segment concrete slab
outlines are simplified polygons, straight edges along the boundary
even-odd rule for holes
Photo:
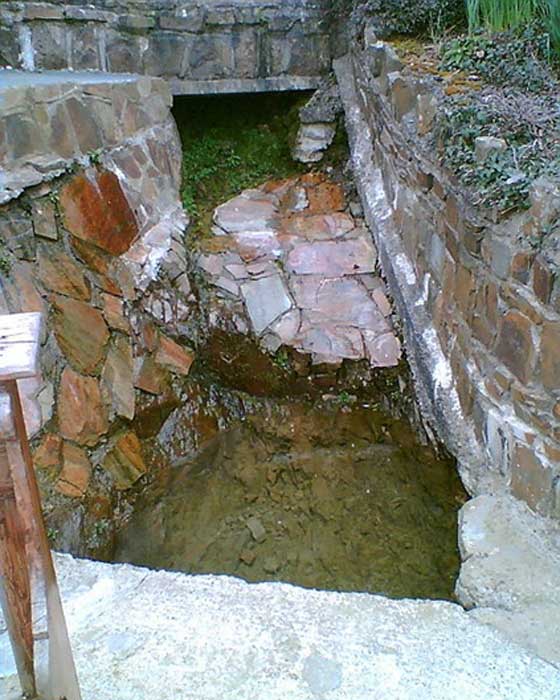
[[[404,600],[398,601],[367,594],[313,591],[276,583],[250,584],[226,576],[195,576],[87,561],[57,555],[57,567],[85,700],[323,700],[537,700],[560,699],[560,671],[516,645],[499,632],[472,619],[460,606],[448,602]],[[6,634],[0,634],[0,695],[9,700],[17,698],[17,686],[6,659]]]

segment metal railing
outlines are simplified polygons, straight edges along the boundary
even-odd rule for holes
[[[37,313],[0,315],[0,602],[11,643],[22,691],[26,698],[35,698],[38,692],[35,665],[35,644],[38,639],[48,639],[48,688],[40,689],[43,700],[80,700],[81,696],[48,539],[43,521],[39,490],[36,481],[17,380],[37,376],[41,328],[41,315]],[[37,631],[38,616],[35,611],[46,608],[46,632]]]

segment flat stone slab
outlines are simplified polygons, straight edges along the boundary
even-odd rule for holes
[[[75,559],[61,554],[55,558],[84,700],[342,700],[558,700],[560,696],[560,671],[516,645],[498,631],[477,622],[458,605],[440,601],[393,600],[369,594],[314,591],[279,583],[250,584],[228,576],[193,576]],[[16,700],[18,692],[5,634],[0,634],[0,697]]]
[[[522,644],[560,668],[560,552],[560,524],[537,515],[525,504],[507,495],[482,495],[464,504],[459,517],[459,544],[463,561],[456,587],[457,598],[468,608],[474,608],[470,614],[478,620],[492,625],[503,631],[511,639]]]
[[[303,177],[268,183],[257,189],[247,190],[217,208],[214,213],[213,237],[198,258],[198,268],[214,292],[214,317],[217,323],[222,319],[242,317],[241,326],[252,332],[269,351],[284,345],[311,356],[313,362],[338,365],[344,360],[367,360],[373,368],[395,366],[401,357],[401,347],[391,322],[391,306],[387,298],[383,281],[376,273],[377,253],[370,234],[361,221],[351,215],[341,186],[320,174],[308,174]]]

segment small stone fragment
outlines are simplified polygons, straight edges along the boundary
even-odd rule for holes
[[[266,538],[266,531],[260,519],[253,517],[247,520],[246,525],[250,532],[253,539],[258,543],[262,543]]]
[[[156,363],[169,369],[174,373],[186,376],[189,372],[194,359],[194,353],[186,348],[182,347],[172,340],[164,336],[161,336],[155,358]]]
[[[243,550],[240,554],[239,559],[248,566],[250,566],[254,563],[256,559],[256,555],[254,551],[250,550]]]
[[[113,477],[116,490],[126,490],[132,486],[147,470],[142,454],[141,444],[137,436],[134,432],[130,431],[121,435],[115,442],[112,448],[107,454],[102,463],[103,468],[107,470]]]
[[[134,385],[137,388],[154,395],[160,395],[165,389],[167,382],[167,375],[165,370],[156,364],[152,357],[148,356],[144,358],[138,358],[138,362],[136,363]]]
[[[36,449],[33,454],[33,461],[35,468],[49,470],[59,467],[61,460],[61,455],[62,439],[58,435],[51,433],[47,433],[44,437]]]
[[[32,214],[34,231],[36,236],[52,240],[58,240],[58,235],[55,213],[55,204],[45,197],[32,202]]]
[[[503,152],[507,147],[507,142],[503,139],[490,136],[482,136],[475,139],[475,157],[480,162],[486,161],[488,157],[494,153]]]
[[[102,293],[102,297],[104,305],[103,314],[106,321],[110,328],[121,331],[130,335],[130,325],[128,320],[124,315],[124,304],[123,300],[111,294]]]
[[[111,408],[117,415],[132,420],[135,413],[135,396],[133,376],[133,359],[131,341],[121,336],[115,339],[109,350],[102,375],[102,384],[103,394]]]
[[[266,573],[273,574],[277,573],[281,569],[281,564],[275,556],[271,556],[265,558],[263,562],[263,568]]]

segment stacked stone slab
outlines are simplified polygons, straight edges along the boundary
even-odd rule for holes
[[[94,3],[47,0],[43,2],[3,2],[0,8],[0,64],[29,70],[64,69],[138,73],[164,77],[171,82],[174,94],[252,91],[253,90],[308,89],[315,86],[320,76],[329,70],[329,42],[325,18],[328,3],[323,0],[244,0],[184,2],[180,0],[131,0],[127,2],[100,0]]]
[[[291,349],[311,358],[313,364],[341,366],[344,361],[366,361],[373,368],[397,366],[400,359],[400,344],[391,322],[391,306],[385,294],[383,281],[376,273],[377,254],[368,229],[350,214],[342,186],[317,172],[248,190],[217,208],[214,214],[213,235],[197,262],[200,272],[212,290],[207,303],[211,323],[231,333],[251,333],[266,350]]]
[[[408,357],[414,370],[419,397],[428,419],[459,460],[465,484],[474,493],[507,488],[541,514],[560,517],[560,280],[554,239],[539,252],[530,247],[531,235],[541,235],[560,214],[559,184],[542,179],[534,182],[529,211],[497,222],[472,206],[452,175],[439,166],[424,140],[435,126],[442,90],[438,82],[404,67],[390,47],[366,32],[366,50],[356,48],[351,57],[335,63],[345,109],[356,179],[368,222],[375,233],[381,263],[403,323]]]
[[[78,498],[94,523],[111,517],[117,493],[127,492],[147,471],[148,462],[136,428],[145,408],[167,401],[172,381],[188,375],[194,355],[170,337],[188,314],[190,289],[187,276],[183,236],[187,221],[178,197],[181,151],[177,130],[169,112],[170,93],[162,79],[70,74],[60,76],[51,85],[49,76],[35,76],[35,84],[11,71],[0,94],[3,180],[0,226],[2,233],[0,292],[0,312],[41,311],[45,319],[41,353],[41,378],[22,381],[27,425],[34,442],[35,463],[48,497],[49,512],[60,508],[73,514],[62,521],[70,528],[82,512],[75,502]]]

